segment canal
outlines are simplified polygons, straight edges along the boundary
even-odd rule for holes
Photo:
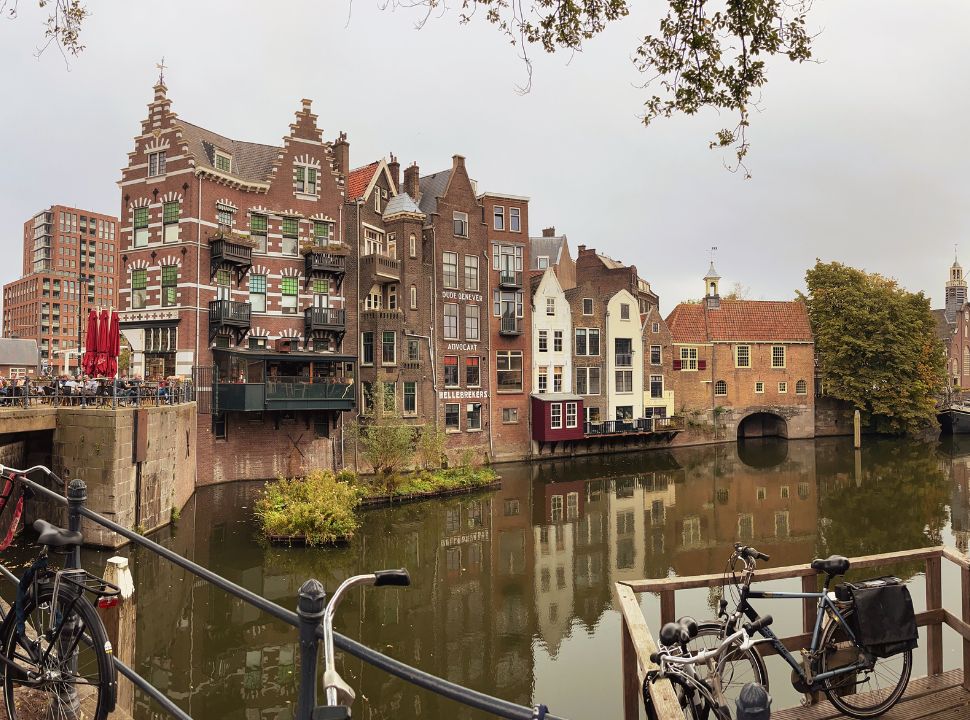
[[[325,549],[267,547],[257,542],[251,509],[259,484],[232,484],[204,488],[194,495],[175,526],[155,538],[180,553],[285,606],[295,608],[297,588],[307,577],[318,577],[329,590],[350,574],[400,566],[410,569],[413,587],[354,591],[337,614],[339,631],[387,654],[444,678],[526,705],[542,702],[569,719],[620,716],[619,620],[611,605],[611,586],[616,580],[721,572],[736,539],[747,542],[772,555],[771,565],[797,564],[828,554],[863,555],[944,543],[965,552],[970,534],[970,439],[960,444],[870,440],[859,454],[842,438],[811,441],[768,440],[547,463],[502,466],[503,486],[498,491],[365,512],[361,533],[347,546]],[[296,632],[146,552],[130,551],[136,583],[138,670],[198,719],[283,720],[293,716],[299,660]],[[358,692],[355,718],[486,717],[412,687],[345,656],[339,669]],[[709,618],[718,598],[708,592],[678,595],[678,610]],[[762,609],[775,615],[782,635],[797,632],[801,605],[777,602]],[[797,702],[782,666],[770,663],[776,708]],[[920,567],[886,568],[911,580],[917,610],[923,606]],[[656,625],[658,601],[652,596],[642,598],[648,622]],[[958,662],[956,641],[946,638],[946,667]],[[102,565],[106,555],[88,552],[84,560],[90,569]],[[137,718],[160,717],[142,698]],[[923,674],[925,654],[917,650],[914,675]],[[944,577],[944,600],[960,590]]]

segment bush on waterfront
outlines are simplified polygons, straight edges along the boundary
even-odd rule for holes
[[[348,539],[353,536],[359,525],[355,511],[361,501],[361,490],[357,485],[341,480],[328,470],[314,470],[302,478],[285,479],[281,478],[267,484],[256,503],[255,510],[263,535],[268,538],[277,537],[304,538],[308,545],[316,545]],[[342,472],[340,477],[347,478],[346,472]]]
[[[420,471],[403,476],[390,494],[394,496],[402,496],[438,492],[443,492],[465,488],[471,489],[475,487],[486,486],[496,481],[498,477],[495,471],[489,467],[478,467],[466,466],[456,468],[442,469],[431,471]]]
[[[374,383],[364,397],[364,413],[357,422],[348,427],[348,437],[356,443],[361,455],[372,467],[376,476],[388,492],[393,492],[398,473],[412,464],[418,432],[414,426],[406,424],[394,409],[393,385],[379,381]]]
[[[416,442],[416,452],[418,465],[425,470],[439,468],[442,464],[446,439],[444,431],[435,425],[425,425],[420,432]]]

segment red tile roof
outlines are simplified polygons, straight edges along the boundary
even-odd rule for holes
[[[813,342],[813,337],[805,304],[798,301],[770,301],[720,300],[720,308],[708,309],[705,303],[683,303],[675,307],[666,320],[675,343],[698,343],[718,341],[762,341]]]
[[[347,180],[347,196],[348,200],[355,200],[363,196],[379,165],[379,161],[375,161],[369,164],[353,170],[349,173]]]

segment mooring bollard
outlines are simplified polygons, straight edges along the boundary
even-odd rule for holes
[[[97,609],[104,625],[115,656],[131,668],[135,665],[136,619],[136,609],[134,597],[134,585],[127,558],[116,556],[107,561],[103,578],[120,589],[117,606]],[[118,684],[116,706],[130,715],[134,713],[135,688],[131,682],[123,681]]]
[[[301,660],[300,683],[296,720],[310,720],[316,704],[317,692],[317,670],[319,650],[319,642],[316,632],[325,611],[326,594],[323,586],[317,579],[309,579],[300,587],[297,611],[300,621],[299,631]]]
[[[81,529],[81,520],[80,509],[84,504],[87,498],[86,493],[86,485],[83,480],[76,478],[70,481],[67,494],[68,500],[68,530],[79,533]],[[66,564],[68,568],[77,569],[81,568],[80,559],[80,546],[75,546],[68,558]]]

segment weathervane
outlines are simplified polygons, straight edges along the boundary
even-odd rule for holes
[[[713,264],[715,256],[717,250],[717,246],[712,246],[710,250],[711,262]]]
[[[166,67],[164,63],[164,56],[163,56],[160,63],[155,65],[159,70],[159,77],[158,84],[163,85],[164,83],[164,70]]]

